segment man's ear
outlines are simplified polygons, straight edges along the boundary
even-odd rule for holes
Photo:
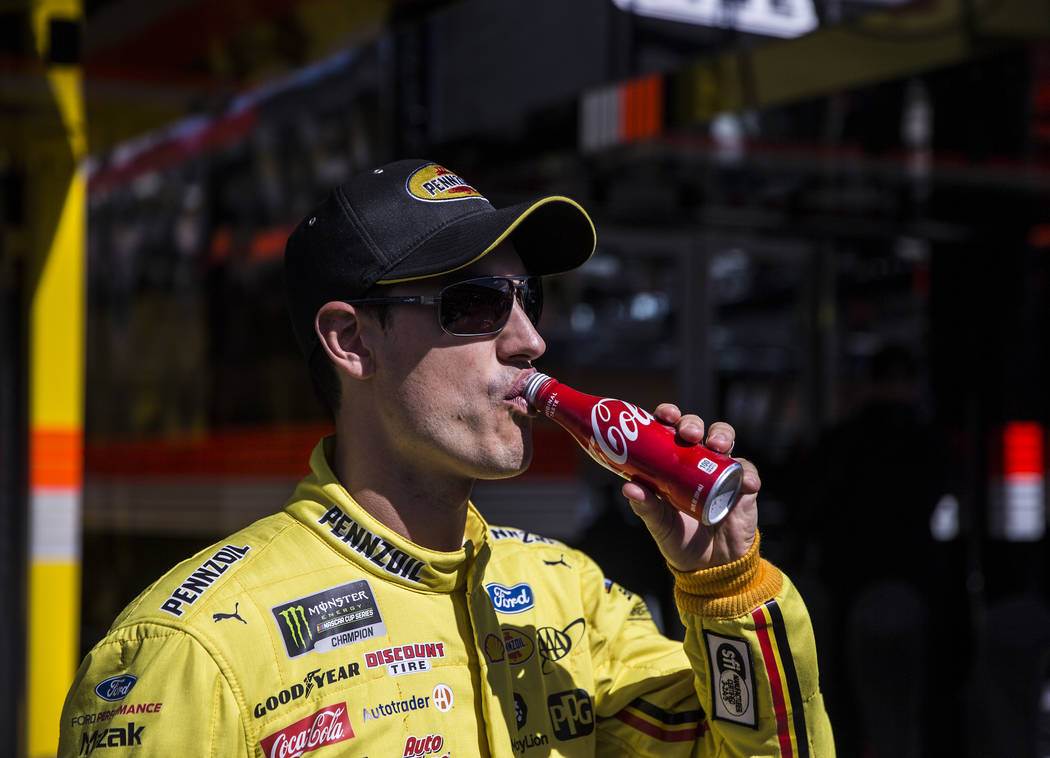
[[[339,301],[333,301],[321,306],[315,318],[315,330],[322,346],[332,361],[355,378],[367,378],[374,372],[374,355],[371,347],[372,331],[369,324],[363,322],[355,307]]]

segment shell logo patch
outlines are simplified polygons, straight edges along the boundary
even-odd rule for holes
[[[457,175],[445,168],[436,164],[429,164],[414,171],[407,179],[406,188],[409,194],[418,199],[428,201],[451,201],[472,198],[485,199],[481,194]]]

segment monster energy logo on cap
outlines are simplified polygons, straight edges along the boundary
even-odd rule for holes
[[[369,582],[361,579],[271,607],[277,627],[281,634],[289,657],[294,658],[312,651],[324,652],[363,640],[386,635],[386,629]]]

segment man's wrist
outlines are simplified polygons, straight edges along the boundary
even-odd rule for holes
[[[675,580],[675,598],[681,612],[712,618],[726,619],[740,616],[775,596],[781,588],[783,578],[779,569],[759,556],[759,536],[757,531],[753,544],[745,555],[730,563],[690,572],[679,571],[669,566]]]

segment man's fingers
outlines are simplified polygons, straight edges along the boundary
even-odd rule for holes
[[[757,493],[761,487],[761,480],[756,467],[753,463],[746,459],[740,458],[734,459],[739,462],[743,469],[742,488],[742,492],[746,494]]]
[[[675,425],[682,416],[682,413],[678,406],[672,403],[660,403],[654,410],[654,415],[662,422],[666,424]]]
[[[686,444],[695,444],[702,441],[705,428],[703,420],[695,414],[682,414],[681,410],[676,405],[669,403],[662,403],[655,408],[654,414],[659,421],[675,427],[677,437],[680,442]]]
[[[654,411],[654,416],[663,423],[674,426],[676,430],[676,436],[681,443],[690,444],[700,443],[704,439],[705,427],[704,421],[698,416],[694,414],[683,414],[677,406],[671,403],[661,403]],[[713,423],[707,431],[707,439],[705,443],[712,450],[726,454],[731,454],[735,441],[736,432],[733,426],[723,421],[718,421]]]
[[[626,482],[621,489],[622,494],[626,497],[635,513],[644,520],[651,530],[657,515],[663,512],[666,506],[658,497],[647,488],[634,482]]]
[[[668,511],[674,509],[659,499],[656,495],[646,488],[636,483],[628,482],[621,487],[622,494],[627,498],[632,509],[642,520],[648,530],[663,551],[662,543],[667,539],[672,529],[672,525],[668,517]]]
[[[706,445],[717,452],[728,454],[731,452],[735,442],[735,430],[729,423],[722,421],[715,421],[708,431]]]
[[[704,422],[698,416],[691,414],[681,416],[676,426],[676,432],[679,439],[683,442],[689,444],[695,444],[702,441],[704,433]]]
[[[633,482],[626,482],[622,487],[622,494],[629,500],[644,503],[648,492],[641,486]]]

